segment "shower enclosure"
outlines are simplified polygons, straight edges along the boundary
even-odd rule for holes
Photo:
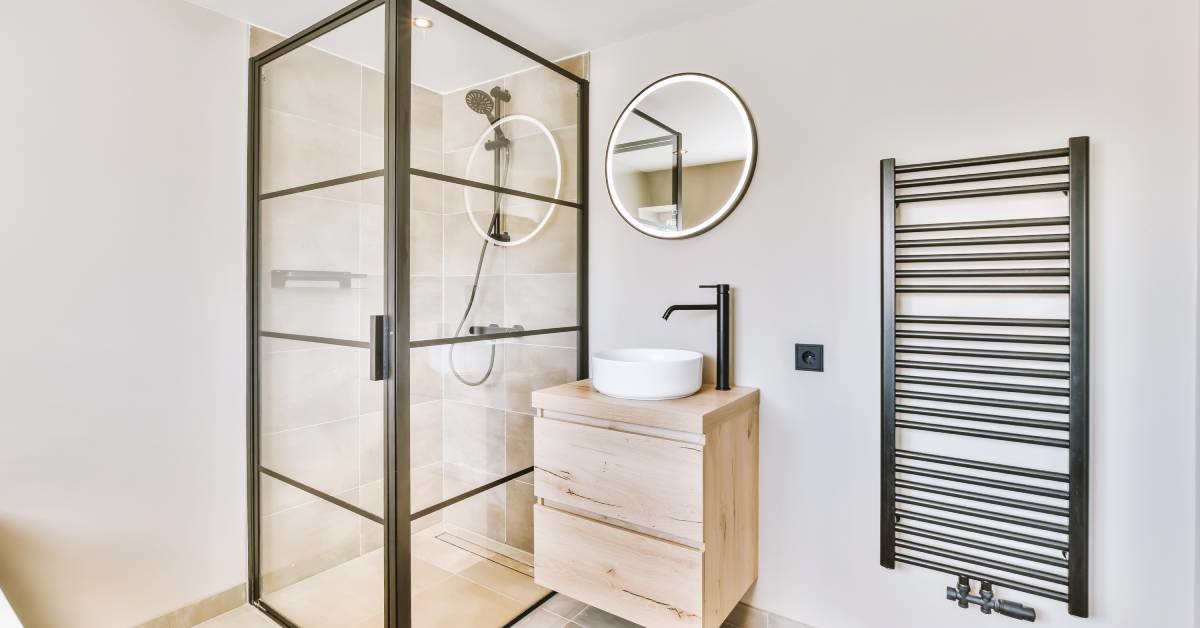
[[[248,577],[250,601],[283,626],[505,626],[516,622],[551,593],[532,582],[532,390],[587,376],[586,285],[587,55],[550,61],[436,1],[369,0],[359,2],[288,38],[255,29],[250,67],[248,273]]]

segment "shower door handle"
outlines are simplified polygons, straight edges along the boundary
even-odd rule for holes
[[[371,315],[370,320],[370,354],[370,381],[380,381],[386,379],[390,373],[390,366],[388,346],[389,327],[387,315]]]

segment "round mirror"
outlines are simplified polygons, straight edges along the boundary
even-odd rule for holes
[[[649,236],[670,239],[686,238],[706,232],[725,218],[741,201],[754,171],[757,149],[756,130],[746,105],[728,85],[712,77],[700,74],[680,74],[663,78],[641,91],[622,112],[611,134],[606,156],[607,190],[617,210],[630,225]]]

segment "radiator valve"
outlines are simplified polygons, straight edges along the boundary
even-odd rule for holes
[[[1032,608],[1019,603],[995,598],[991,582],[981,581],[979,595],[972,595],[970,580],[967,576],[959,576],[957,587],[946,587],[946,596],[948,600],[955,601],[962,608],[968,608],[971,603],[979,606],[982,613],[990,614],[994,611],[1002,615],[1032,622],[1036,620],[1036,611]]]

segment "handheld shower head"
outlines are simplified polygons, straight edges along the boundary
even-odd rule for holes
[[[495,122],[496,118],[495,111],[496,103],[492,96],[482,90],[474,89],[468,92],[465,96],[466,105],[473,111],[486,116],[489,122]]]

